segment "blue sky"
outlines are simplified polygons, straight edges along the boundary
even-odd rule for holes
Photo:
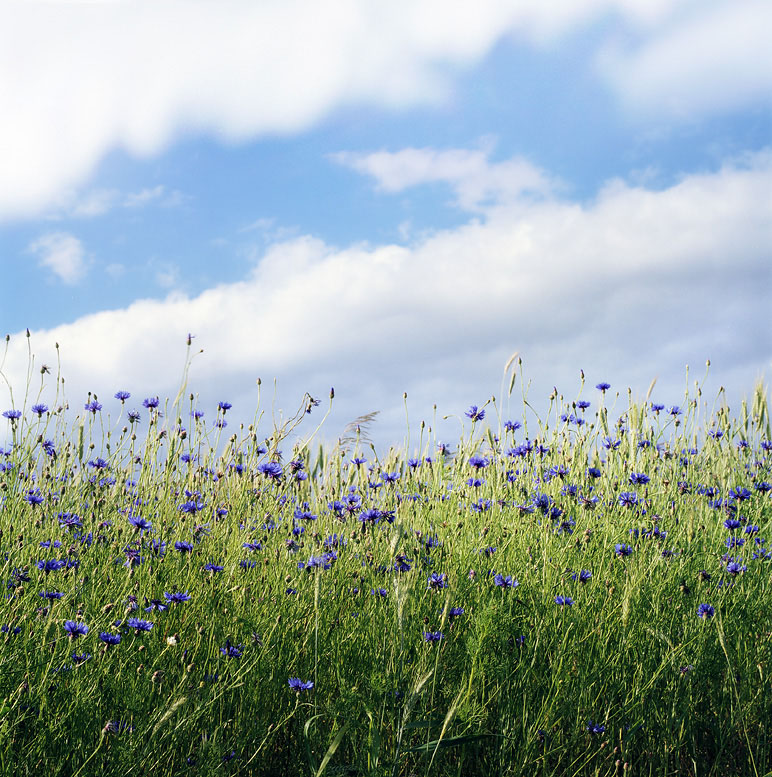
[[[591,0],[549,4],[490,1],[452,6],[428,0],[374,4],[346,0],[231,3],[72,2],[7,4],[0,12],[0,105],[17,120],[0,128],[0,319],[11,340],[2,370],[15,392],[3,402],[23,404],[28,329],[37,364],[55,362],[57,341],[71,407],[80,408],[87,390],[106,398],[122,388],[136,397],[176,394],[188,331],[204,351],[194,360],[190,386],[204,407],[226,398],[250,420],[256,403],[255,378],[278,385],[280,407],[298,405],[304,391],[323,397],[336,386],[336,407],[322,434],[332,441],[355,416],[381,409],[373,435],[383,444],[401,441],[406,429],[402,394],[408,391],[411,423],[462,411],[498,393],[507,357],[519,351],[534,395],[577,394],[581,368],[591,386],[602,379],[641,398],[655,376],[660,400],[675,405],[682,399],[688,363],[692,380],[712,360],[706,395],[722,386],[738,400],[770,366],[772,154],[772,63],[763,31],[772,24],[772,10],[762,1]]]

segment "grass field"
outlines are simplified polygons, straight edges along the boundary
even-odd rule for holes
[[[537,419],[524,396],[520,416],[503,418],[496,402],[455,410],[464,427],[460,438],[440,444],[428,426],[415,441],[379,457],[357,434],[329,449],[288,441],[323,414],[308,396],[282,429],[265,428],[259,407],[252,426],[227,426],[230,406],[199,407],[185,385],[175,399],[88,396],[66,409],[58,376],[39,376],[56,384],[57,398],[50,408],[40,402],[36,376],[2,414],[8,437],[0,455],[0,544],[5,595],[0,606],[0,774],[7,775],[600,775],[764,775],[772,773],[770,658],[772,654],[772,458],[766,394],[762,386],[732,412],[721,395],[710,408],[696,389],[675,404],[633,403],[610,387],[578,386],[575,400],[552,395],[548,413]],[[522,388],[513,363],[504,393]]]

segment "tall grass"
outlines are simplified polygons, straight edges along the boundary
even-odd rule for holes
[[[495,399],[464,416],[460,439],[445,447],[424,427],[413,449],[391,450],[382,457],[355,437],[327,451],[302,442],[280,455],[302,420],[314,427],[314,401],[307,395],[290,421],[265,431],[259,408],[252,425],[227,433],[228,408],[208,408],[201,418],[184,381],[176,400],[154,403],[89,396],[76,412],[60,404],[41,412],[32,372],[18,418],[6,409],[8,440],[0,456],[0,535],[5,592],[0,611],[0,774],[147,774],[556,775],[762,775],[770,773],[772,614],[770,534],[770,435],[766,393],[761,385],[736,414],[720,403],[708,410],[697,391],[676,408],[623,401],[609,390],[579,388],[592,404],[587,409],[554,393],[546,416],[535,420],[524,393],[522,415],[509,421],[499,415]],[[513,361],[505,383],[512,395],[518,362]]]

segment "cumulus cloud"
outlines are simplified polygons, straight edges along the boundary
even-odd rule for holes
[[[767,200],[772,154],[757,154],[714,172],[688,176],[661,192],[617,181],[609,183],[593,202],[582,205],[555,196],[500,205],[464,225],[428,236],[408,247],[393,245],[332,247],[309,235],[271,245],[251,272],[239,282],[219,285],[193,297],[176,293],[161,301],[137,301],[126,309],[102,312],[53,329],[33,333],[33,346],[40,361],[55,364],[54,343],[58,341],[68,394],[76,403],[89,389],[107,397],[120,388],[155,396],[176,394],[186,333],[198,334],[195,345],[204,348],[191,373],[191,388],[212,402],[228,398],[248,414],[256,402],[255,378],[277,378],[288,408],[305,392],[323,397],[334,384],[338,403],[329,431],[339,433],[347,421],[370,410],[384,409],[379,435],[393,443],[405,426],[398,401],[406,390],[417,417],[431,423],[431,405],[437,402],[441,413],[457,413],[497,391],[505,359],[517,349],[538,391],[555,385],[569,397],[577,390],[580,368],[591,381],[609,380],[616,389],[630,385],[641,398],[653,377],[662,375],[657,397],[675,404],[682,400],[684,365],[701,366],[710,357],[718,381],[735,393],[751,390],[753,380],[772,358],[767,312],[772,275],[768,259],[769,234]],[[26,337],[12,337],[5,371],[16,386],[26,375]]]
[[[81,241],[72,235],[64,232],[52,232],[41,236],[28,246],[28,251],[38,257],[39,265],[52,271],[64,284],[73,285],[79,282],[85,274],[86,266],[85,254]]]
[[[658,113],[688,92],[690,109],[711,111],[746,103],[769,91],[772,81],[764,36],[770,7],[762,0],[680,2],[676,0],[562,0],[558,2],[482,0],[472,5],[431,0],[395,0],[389,3],[363,3],[356,0],[286,0],[280,4],[233,0],[218,4],[143,0],[131,3],[5,3],[0,6],[0,113],[14,118],[0,125],[0,219],[28,216],[50,207],[65,190],[79,187],[107,152],[119,149],[141,157],[158,153],[181,133],[203,132],[230,141],[305,130],[344,105],[375,105],[391,110],[442,101],[452,94],[454,74],[479,62],[499,42],[552,49],[565,37],[592,29],[600,73],[625,103]]]

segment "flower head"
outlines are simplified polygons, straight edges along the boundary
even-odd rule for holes
[[[485,411],[477,408],[479,407],[473,404],[465,414],[469,418],[474,422],[476,422],[484,419],[485,415]]]
[[[299,678],[295,677],[291,677],[288,681],[289,687],[294,690],[298,693],[312,689],[314,685],[313,681],[308,681],[304,682]]]
[[[88,633],[89,629],[86,624],[71,620],[66,620],[64,623],[64,628],[71,640],[81,636],[84,636]]]
[[[703,603],[698,606],[697,611],[697,616],[706,619],[712,618],[715,614],[715,610],[714,607],[707,603]]]

